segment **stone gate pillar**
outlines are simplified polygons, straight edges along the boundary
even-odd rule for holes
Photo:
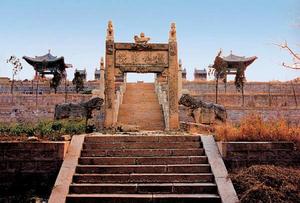
[[[106,46],[105,67],[105,92],[104,90],[105,96],[105,119],[104,126],[107,127],[111,127],[115,124],[114,120],[115,102],[115,83],[114,62],[114,32],[113,28],[112,21],[109,21],[108,24],[106,40]]]
[[[179,63],[178,67],[179,65],[178,74],[178,99],[179,97],[179,100],[182,95],[182,62],[179,58]]]
[[[104,96],[105,86],[105,82],[104,73],[105,75],[104,71],[105,71],[104,65],[104,61],[103,57],[101,57],[100,66],[100,98],[104,98],[102,99],[106,98]]]
[[[168,90],[169,110],[169,128],[170,130],[174,130],[179,129],[179,113],[178,106],[178,58],[177,47],[176,32],[176,28],[175,23],[171,23],[171,29],[169,33],[169,61],[168,82]]]

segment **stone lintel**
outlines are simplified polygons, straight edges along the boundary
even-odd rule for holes
[[[144,73],[160,73],[164,71],[167,66],[161,66],[145,65],[136,65],[130,66],[116,65],[115,67],[120,69],[121,72],[127,72]]]
[[[219,194],[223,203],[238,203],[240,202],[237,195],[230,178],[229,179],[228,173],[222,158],[220,154],[216,143],[213,136],[211,135],[201,135],[201,140],[203,144],[203,147],[208,158],[208,161],[211,167],[211,169],[215,178],[215,182],[216,182]]]
[[[140,46],[134,43],[115,43],[115,49],[118,50],[150,50],[157,51],[161,50],[168,51],[169,47],[169,45],[164,43],[149,43],[142,46]]]

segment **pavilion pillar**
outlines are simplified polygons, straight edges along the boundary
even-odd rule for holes
[[[101,57],[100,66],[100,92],[99,97],[104,99],[105,97],[104,98],[105,84],[105,80],[104,76],[105,72],[104,72],[105,70],[104,65],[104,61],[103,57]]]
[[[113,28],[112,21],[109,21],[108,24],[106,40],[106,46],[105,67],[105,92],[104,90],[105,96],[105,118],[104,127],[108,128],[114,126],[115,122],[114,120],[115,102],[115,83],[114,62],[114,33]]]
[[[176,28],[175,23],[171,23],[171,29],[169,33],[169,61],[168,82],[168,90],[169,110],[169,129],[171,130],[175,130],[179,129],[179,120],[178,99],[178,56],[177,47],[176,32]]]

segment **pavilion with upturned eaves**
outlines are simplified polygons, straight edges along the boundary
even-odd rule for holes
[[[249,57],[233,55],[231,51],[230,55],[229,55],[225,57],[221,57],[227,64],[227,75],[236,75],[237,71],[239,68],[243,68],[245,69],[254,62],[257,58],[256,56]]]
[[[42,77],[42,78],[46,75],[53,75],[57,72],[66,74],[65,73],[65,69],[71,67],[71,65],[70,64],[66,64],[64,60],[64,57],[60,57],[54,56],[50,52],[42,56],[35,56],[34,58],[32,57],[24,56],[23,59],[33,67],[36,73],[35,78]]]

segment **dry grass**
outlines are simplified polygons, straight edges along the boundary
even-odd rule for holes
[[[215,126],[215,132],[217,140],[228,141],[293,141],[300,144],[300,126],[289,126],[285,120],[281,118],[277,118],[265,120],[259,115],[255,114],[247,115],[239,124],[226,123]]]
[[[242,169],[233,173],[231,176],[232,181],[240,199],[242,203],[270,203],[274,202],[279,203],[300,203],[300,169],[295,169],[283,167],[278,167],[267,165],[262,165],[260,166],[251,166],[251,167]]]

